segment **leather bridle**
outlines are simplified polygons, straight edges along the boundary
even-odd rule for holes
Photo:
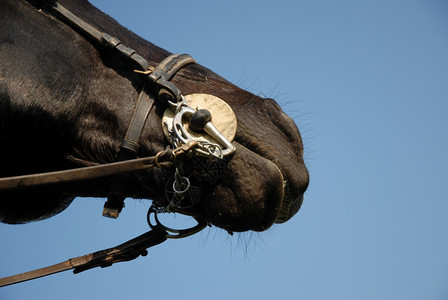
[[[189,187],[189,180],[180,173],[178,167],[186,159],[198,154],[203,156],[220,157],[226,154],[232,153],[235,149],[227,139],[207,120],[200,122],[204,126],[198,130],[203,130],[227,148],[224,152],[220,144],[209,145],[190,138],[175,126],[170,136],[170,141],[174,148],[161,151],[154,156],[138,158],[140,144],[139,140],[147,119],[156,101],[164,101],[182,119],[184,113],[194,117],[197,111],[189,107],[178,87],[170,81],[179,70],[188,64],[195,63],[195,60],[186,54],[178,54],[170,55],[155,67],[150,66],[148,61],[116,38],[91,26],[54,0],[26,0],[38,9],[64,22],[94,43],[122,57],[140,74],[146,78],[143,86],[140,91],[133,115],[126,134],[120,146],[117,162],[74,169],[4,178],[0,178],[0,190],[18,189],[113,176],[108,199],[104,206],[103,215],[117,218],[122,208],[125,197],[123,191],[130,172],[148,169],[153,167],[164,168],[175,167],[174,197],[168,206],[158,206],[153,203],[148,212],[148,223],[151,229],[149,232],[118,246],[68,260],[52,266],[0,279],[0,287],[72,269],[75,274],[91,268],[109,266],[116,262],[132,260],[147,253],[147,248],[159,244],[169,238],[181,238],[194,234],[208,225],[206,220],[180,205]],[[161,224],[157,215],[164,212],[178,212],[191,215],[197,222],[197,226],[181,230],[169,228]],[[196,118],[203,118],[199,113]]]

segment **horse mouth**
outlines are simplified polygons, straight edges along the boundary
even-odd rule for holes
[[[218,183],[213,186],[202,185],[202,199],[199,209],[201,214],[211,223],[226,230],[239,232],[248,230],[259,231],[264,231],[276,223],[283,223],[290,219],[299,209],[302,203],[303,196],[294,191],[294,180],[287,171],[282,171],[281,167],[273,161],[254,152],[234,142],[237,149],[234,156],[228,162]]]
[[[299,210],[303,202],[303,194],[298,195],[294,195],[291,190],[290,182],[288,180],[284,180],[283,189],[283,197],[280,203],[277,216],[274,221],[274,223],[279,224],[283,223],[287,221],[293,217]],[[282,174],[283,178],[285,176],[279,167],[274,163]]]

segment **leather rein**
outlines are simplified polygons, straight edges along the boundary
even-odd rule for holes
[[[151,230],[136,238],[115,247],[70,259],[64,262],[36,270],[0,279],[0,287],[45,276],[74,268],[75,274],[91,268],[111,266],[115,262],[128,261],[147,254],[146,249],[170,239],[182,238],[197,233],[209,224],[205,219],[192,213],[182,202],[190,185],[187,177],[182,176],[180,167],[183,161],[195,155],[199,155],[219,158],[234,151],[233,147],[208,120],[202,120],[203,130],[229,148],[222,152],[221,145],[215,144],[210,145],[197,140],[186,138],[184,133],[173,130],[170,137],[173,148],[161,151],[154,156],[138,158],[140,136],[145,125],[146,120],[156,101],[165,101],[178,114],[186,111],[195,117],[196,111],[189,107],[180,91],[170,80],[183,66],[196,62],[187,54],[178,54],[170,55],[155,67],[150,66],[149,62],[132,49],[124,45],[117,38],[98,30],[75,15],[56,1],[48,0],[26,0],[47,15],[52,15],[95,43],[127,60],[146,80],[139,94],[136,106],[126,134],[120,146],[117,162],[73,169],[4,178],[0,178],[0,190],[18,189],[113,176],[108,198],[103,211],[104,216],[117,218],[124,204],[123,190],[130,172],[143,170],[155,167],[162,168],[176,168],[173,186],[174,194],[169,206],[158,206],[153,203],[148,211],[147,220]],[[178,212],[192,216],[197,222],[196,226],[186,229],[175,229],[164,226],[159,220],[157,214],[165,212]],[[156,91],[155,96],[147,90]]]

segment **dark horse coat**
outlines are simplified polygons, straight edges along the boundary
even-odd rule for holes
[[[29,0],[0,0],[0,176],[3,177],[79,167],[95,163],[108,163],[116,160],[120,143],[126,132],[143,79],[123,60],[91,42],[87,38],[53,16],[38,10]],[[228,103],[236,114],[238,126],[234,144],[236,151],[213,177],[206,171],[208,162],[198,160],[193,166],[196,184],[200,187],[201,199],[195,208],[196,212],[212,224],[231,231],[264,230],[273,224],[286,221],[299,210],[308,182],[308,173],[303,161],[303,147],[299,132],[295,124],[272,99],[261,98],[239,88],[199,64],[191,64],[180,70],[172,80],[184,94],[203,93],[214,95]],[[111,177],[41,188],[0,192],[0,219],[7,223],[20,223],[46,218],[59,212],[68,206],[76,196],[107,197]],[[154,66],[170,54],[166,51],[142,39],[126,29],[84,0],[59,0],[62,4],[89,24],[116,37],[135,50]],[[174,170],[152,170],[132,173],[125,189],[126,196],[134,198],[163,199],[163,188]],[[161,131],[161,117],[167,106],[158,102],[151,112],[140,141],[142,145],[139,156],[150,156],[170,145]]]

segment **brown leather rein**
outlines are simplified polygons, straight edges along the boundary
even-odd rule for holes
[[[139,139],[147,118],[156,100],[165,101],[176,108],[184,106],[185,101],[180,91],[170,80],[184,65],[196,62],[188,55],[171,55],[154,68],[141,56],[132,49],[122,44],[118,39],[98,30],[85,22],[61,5],[57,1],[47,0],[38,1],[34,0],[26,0],[37,8],[67,24],[87,38],[124,58],[137,68],[136,72],[146,76],[149,87],[156,91],[154,96],[147,92],[147,87],[143,86],[140,93],[132,119],[125,137],[122,142],[117,162],[73,169],[4,178],[0,178],[0,190],[19,189],[113,176],[112,187],[102,215],[117,217],[123,206],[124,196],[122,192],[129,172],[144,170],[154,167],[163,168],[175,167],[196,153],[199,146],[197,141],[190,141],[182,143],[173,149],[164,150],[151,157],[137,158],[140,146]],[[178,194],[167,207],[158,207],[153,204],[149,209],[147,219],[151,230],[136,238],[115,247],[99,251],[44,268],[0,279],[0,287],[41,277],[71,269],[76,273],[95,267],[107,267],[116,262],[127,261],[147,254],[147,248],[163,242],[169,238],[182,238],[193,234],[203,229],[209,224],[200,216],[192,215],[189,210],[184,210],[178,205],[182,200],[183,194],[189,187],[189,181],[187,187],[180,185]],[[160,223],[157,214],[163,212],[177,212],[189,214],[197,221],[197,225],[191,228],[180,230],[167,227]],[[179,176],[179,182],[186,178]]]
[[[139,158],[123,161],[80,168],[50,172],[10,177],[4,178],[0,178],[0,190],[19,189],[63,183],[76,181],[96,179],[113,175],[144,170],[155,167],[161,168],[172,167],[176,161],[184,160],[196,144],[190,143],[181,146],[173,150],[169,149],[158,152],[155,156]]]

